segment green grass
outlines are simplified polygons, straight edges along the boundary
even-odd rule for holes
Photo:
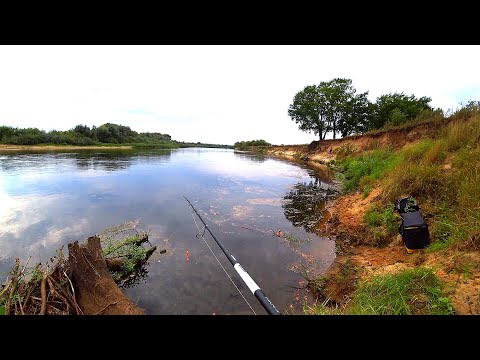
[[[399,222],[394,213],[394,207],[393,203],[391,203],[384,207],[377,204],[374,204],[369,207],[365,213],[363,219],[366,225],[369,227],[374,239],[374,244],[378,246],[384,246],[388,244],[389,238],[397,233]]]
[[[420,267],[413,269],[405,270],[396,274],[382,275],[376,277],[359,285],[354,292],[351,302],[344,308],[332,305],[328,298],[324,298],[323,303],[310,306],[304,305],[303,313],[311,315],[378,315],[454,315],[454,310],[450,299],[443,294],[442,284],[430,268]],[[466,274],[473,269],[473,265],[469,263],[462,263],[451,271],[462,271]],[[322,291],[326,278],[321,277],[318,284]]]
[[[385,124],[385,126],[379,129],[370,130],[365,134],[378,134],[393,130],[400,130],[409,128],[424,124],[437,123],[440,125],[449,121],[449,118],[445,118],[441,113],[435,111],[433,112],[429,111],[425,111],[421,113],[415,118],[402,124],[396,125],[389,123]]]
[[[403,156],[405,162],[414,162],[416,163],[420,162],[426,164],[439,164],[443,163],[446,158],[447,154],[447,147],[443,139],[439,140],[426,139],[415,143],[406,145],[400,152]]]
[[[335,149],[336,157],[338,160],[343,159],[348,157],[351,156],[357,152],[358,152],[358,149],[350,143],[346,143]]]
[[[440,282],[431,269],[425,268],[417,268],[412,270],[406,270],[394,275],[385,275],[379,276],[368,282],[361,285],[357,290],[354,296],[353,303],[347,311],[350,314],[387,315],[449,315],[454,313],[450,300],[442,295],[442,287]]]
[[[398,221],[393,212],[393,204],[398,198],[408,195],[414,196],[420,204],[422,213],[428,224],[432,241],[426,252],[441,251],[452,247],[463,251],[480,250],[480,109],[459,111],[443,122],[452,121],[443,128],[433,131],[431,138],[422,140],[395,151],[377,149],[373,151],[356,152],[336,161],[341,171],[340,177],[346,191],[361,191],[365,198],[374,186],[381,185],[382,191],[380,199],[366,211],[363,220],[379,243],[385,237],[397,233]],[[396,274],[379,276],[365,283],[355,285],[356,289],[347,309],[332,308],[328,303],[312,306],[305,309],[305,313],[316,314],[453,314],[454,310],[450,300],[443,293],[441,283],[431,269],[421,267]],[[467,277],[471,276],[478,265],[472,262],[465,261],[456,265],[451,271],[460,273]],[[324,282],[320,281],[311,285],[323,291]],[[379,144],[373,144],[371,148],[376,148]],[[420,122],[428,122],[425,118]]]
[[[328,276],[321,276],[313,279],[307,279],[308,283],[308,287],[311,291],[314,294],[318,296],[325,297],[325,292],[324,294],[325,286],[328,280]]]
[[[40,147],[55,146],[83,146],[113,147],[118,148],[126,146],[130,146],[134,148],[152,148],[169,149],[173,149],[181,147],[177,142],[173,142],[155,143],[104,143],[96,142],[89,144],[85,144],[81,145],[77,144],[59,143],[42,143],[38,144],[26,145],[24,146],[36,146]]]
[[[305,305],[303,310],[305,314],[310,315],[343,315],[344,313],[343,309],[337,307],[333,307],[329,305],[326,304],[328,304],[328,300],[327,300],[320,304],[316,304],[311,306]]]
[[[371,189],[375,181],[379,179],[389,170],[402,161],[402,157],[388,150],[371,150],[357,156],[351,156],[339,161],[340,167],[343,175],[342,177],[344,190],[347,191]]]
[[[444,212],[436,216],[430,228],[430,232],[431,238],[435,240],[426,250],[428,252],[434,252],[443,250],[450,247],[452,245],[457,242],[457,238],[453,234],[458,228],[450,220],[448,215]]]
[[[464,148],[472,147],[475,142],[480,138],[480,114],[466,121],[459,121],[452,123],[449,127],[445,129],[442,137],[444,141],[448,151],[455,151],[459,149]]]
[[[463,120],[452,123],[441,131],[441,136],[435,140],[425,140],[413,145],[407,146],[401,150],[405,159],[410,161],[399,165],[389,173],[385,182],[383,194],[386,200],[393,201],[407,193],[433,203],[431,224],[432,244],[427,251],[439,251],[455,245],[480,250],[480,116],[476,115],[467,120]],[[450,164],[448,170],[444,169],[443,165],[448,158]]]
[[[384,185],[383,194],[387,201],[392,202],[396,201],[397,199],[406,195],[410,195],[416,198],[423,197],[431,197],[438,200],[443,198],[445,194],[445,181],[444,176],[439,165],[429,165],[420,163],[406,162],[399,165],[389,172]]]
[[[428,203],[428,209],[422,206],[422,212],[431,230],[432,243],[428,251],[439,251],[455,245],[480,250],[480,118],[479,109],[461,109],[449,118],[451,122],[434,132],[431,137],[405,146],[399,150],[381,149],[362,151],[353,151],[351,146],[345,146],[335,164],[340,171],[337,176],[343,183],[344,191],[360,191],[365,199],[376,186],[382,186],[381,201],[381,209],[370,209],[365,215],[364,221],[370,228],[375,238],[380,241],[394,232],[394,221],[385,219],[385,211],[387,204],[392,204],[401,197],[411,195],[418,199],[421,205]]]

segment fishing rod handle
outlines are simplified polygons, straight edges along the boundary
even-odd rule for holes
[[[275,307],[265,294],[255,282],[251,277],[243,268],[240,263],[237,262],[234,266],[234,268],[253,294],[265,309],[269,315],[282,315]]]

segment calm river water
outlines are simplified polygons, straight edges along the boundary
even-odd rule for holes
[[[197,230],[188,206],[182,195],[190,199],[215,234],[233,254],[281,312],[301,310],[301,302],[293,287],[299,287],[303,278],[292,270],[299,264],[308,262],[311,254],[319,259],[316,270],[325,271],[335,257],[334,242],[311,233],[312,225],[321,212],[324,197],[331,185],[318,178],[314,170],[281,160],[222,149],[189,148],[172,150],[103,150],[87,151],[0,153],[0,281],[4,280],[16,256],[25,261],[31,255],[31,262],[46,262],[63,244],[76,240],[81,241],[109,227],[132,221],[139,222],[142,228],[150,231],[150,243],[168,251],[164,255],[154,254],[147,267],[148,274],[135,286],[125,289],[128,296],[149,314],[253,314],[203,242],[195,237]],[[207,232],[206,240],[257,314],[266,314]],[[282,238],[274,235],[279,229],[286,235]]]

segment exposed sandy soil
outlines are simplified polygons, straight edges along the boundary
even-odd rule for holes
[[[0,152],[7,151],[35,150],[66,150],[89,149],[131,149],[133,146],[81,146],[63,145],[35,146],[37,145],[32,146],[26,145],[10,145],[0,144]]]
[[[370,244],[372,240],[368,237],[366,226],[362,224],[363,213],[369,203],[378,193],[380,189],[376,189],[369,197],[363,200],[360,194],[350,194],[339,197],[329,209],[332,214],[332,219],[327,226],[327,234],[336,236],[337,246],[340,250],[338,255],[328,272],[332,280],[328,282],[325,288],[325,293],[338,305],[345,305],[350,299],[357,282],[368,280],[379,275],[394,274],[406,269],[424,266],[432,268],[444,285],[444,291],[451,298],[456,314],[480,314],[480,252],[476,251],[461,252],[457,250],[429,253],[423,250],[408,255],[399,236],[392,238],[386,247],[377,247]],[[345,271],[345,263],[350,269],[355,271]]]
[[[421,250],[408,255],[399,236],[386,239],[386,246],[378,247],[371,233],[363,222],[363,215],[372,202],[376,200],[382,190],[376,187],[365,200],[360,193],[342,195],[326,206],[329,212],[328,221],[318,224],[317,229],[321,234],[336,238],[337,256],[327,273],[328,279],[323,289],[323,296],[329,298],[335,306],[345,306],[350,300],[357,283],[384,274],[393,274],[409,268],[424,266],[432,268],[444,285],[444,291],[451,298],[456,314],[480,314],[480,251],[461,252],[455,249],[431,253]],[[349,144],[356,149],[363,150],[386,148],[398,149],[407,144],[432,136],[440,128],[436,124],[422,124],[402,129],[364,136],[354,136],[336,140],[315,141],[308,145],[275,146],[270,149],[269,155],[290,159],[294,161],[303,160],[319,164],[325,164],[335,158],[339,147]],[[450,160],[446,159],[445,169],[450,168]]]
[[[281,156],[289,158],[300,159],[325,164],[336,158],[336,154],[340,147],[348,145],[357,150],[366,150],[380,148],[386,148],[397,149],[425,138],[430,137],[441,128],[437,123],[427,123],[423,124],[413,125],[400,129],[394,129],[384,132],[379,132],[375,134],[358,135],[334,140],[313,141],[310,145],[294,145],[274,146],[268,149],[268,155]]]
[[[425,261],[424,265],[437,269],[436,274],[445,285],[445,289],[452,301],[457,314],[480,314],[480,252],[476,251],[462,252],[454,251],[450,251],[445,254],[428,254]]]

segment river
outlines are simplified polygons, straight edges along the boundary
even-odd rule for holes
[[[335,258],[335,241],[318,236],[312,231],[331,185],[319,176],[314,169],[282,160],[225,149],[188,148],[171,150],[84,150],[0,153],[0,280],[4,280],[16,257],[25,260],[31,256],[31,263],[48,261],[62,245],[75,240],[81,241],[107,228],[127,222],[137,222],[141,228],[149,231],[151,244],[168,251],[163,255],[155,254],[149,262],[146,275],[135,286],[125,289],[127,295],[149,314],[252,314],[252,310],[238,292],[206,245],[196,237],[197,230],[189,208],[182,195],[189,198],[215,234],[233,254],[281,312],[301,312],[302,302],[294,288],[301,286],[303,278],[297,273],[298,264],[311,262],[313,255],[318,272],[325,271]],[[257,314],[266,314],[207,232],[205,238],[224,268]],[[274,235],[280,229],[284,237]]]

